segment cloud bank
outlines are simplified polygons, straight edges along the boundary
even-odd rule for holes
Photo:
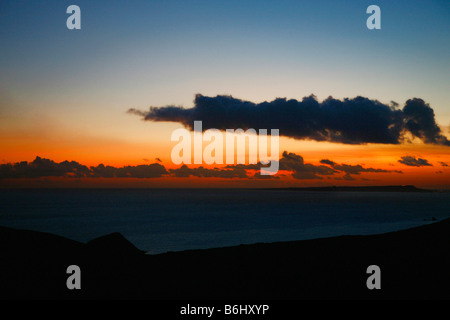
[[[29,178],[52,177],[85,178],[114,178],[152,178],[161,176],[168,173],[164,166],[157,163],[148,165],[126,166],[118,168],[101,164],[95,167],[88,167],[77,162],[73,161],[65,161],[58,163],[52,160],[39,157],[36,157],[34,161],[30,162],[23,161],[23,162],[3,164],[0,165],[0,179],[17,178]]]
[[[148,121],[160,121],[179,122],[192,131],[195,120],[202,120],[203,130],[214,128],[221,130],[230,129],[279,129],[281,135],[297,139],[306,139],[318,141],[325,141],[348,144],[364,144],[368,143],[397,144],[404,142],[406,133],[419,139],[426,143],[450,146],[450,142],[443,134],[436,122],[433,109],[421,99],[416,98],[407,100],[402,110],[398,108],[398,104],[393,102],[389,106],[378,101],[359,96],[352,99],[347,98],[340,100],[330,97],[320,103],[313,95],[304,98],[300,101],[294,99],[278,98],[270,102],[255,103],[223,95],[209,97],[197,94],[194,101],[194,107],[189,109],[178,106],[151,107],[148,111],[129,109],[128,113],[137,115]]]
[[[353,174],[358,175],[363,172],[378,173],[385,173],[389,172],[402,173],[404,172],[397,170],[389,170],[373,168],[365,168],[361,165],[337,164],[336,162],[326,159],[324,159],[319,162],[330,166],[335,170],[344,172],[347,174]]]
[[[163,164],[157,163],[146,165],[115,167],[102,164],[95,166],[88,167],[75,161],[65,161],[58,163],[52,160],[39,157],[35,157],[35,161],[0,164],[0,179],[36,178],[51,177],[78,178],[151,178],[166,177],[183,178],[188,177],[211,178],[221,178],[230,179],[234,178],[247,179],[278,179],[285,174],[274,176],[262,176],[259,171],[268,165],[259,164],[247,164],[229,165],[219,168],[206,168],[202,166],[191,168],[185,165],[174,169],[166,169]],[[356,165],[340,164],[330,160],[322,160],[320,165],[306,163],[301,155],[284,151],[279,161],[279,170],[288,171],[293,178],[303,180],[321,179],[332,176],[338,179],[354,180],[353,176],[364,172],[383,173],[393,172],[402,174],[402,171],[367,168],[360,164]]]
[[[364,172],[377,173],[403,173],[402,171],[396,170],[388,170],[373,168],[366,168],[359,164],[357,165],[339,164],[333,161],[326,159],[320,161],[321,165],[316,165],[304,162],[304,158],[300,155],[284,151],[279,161],[279,170],[283,170],[290,171],[293,178],[301,180],[318,179],[322,179],[327,176],[336,176],[340,174],[344,174],[343,177],[339,177],[338,179],[351,180],[356,180],[352,175],[359,175]],[[229,165],[225,168],[237,168],[251,170],[260,170],[268,165],[256,164],[243,165],[241,164],[235,166]]]

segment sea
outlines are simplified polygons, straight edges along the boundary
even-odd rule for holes
[[[157,254],[167,252],[233,246],[242,244],[265,243],[320,238],[344,235],[368,235],[400,230],[431,223],[450,217],[449,202],[450,192],[368,192],[312,191],[252,189],[1,189],[0,194],[0,226],[46,232],[83,242],[118,231],[138,248],[150,254]]]

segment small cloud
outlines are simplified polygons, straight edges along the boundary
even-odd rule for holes
[[[161,163],[162,162],[160,158],[155,158],[156,161]]]
[[[431,166],[433,165],[429,163],[428,160],[421,158],[416,158],[412,156],[403,156],[398,162],[408,166],[413,166],[417,167],[426,166]]]
[[[253,178],[258,179],[280,179],[280,177],[276,175],[262,175],[258,172],[253,175]]]
[[[439,162],[441,166],[446,167],[448,166],[448,164],[444,162]]]
[[[328,165],[332,165],[331,166],[337,163],[334,163],[336,162],[327,159],[324,159],[320,161],[320,163]]]
[[[356,180],[356,179],[352,177],[350,173],[346,173],[343,177],[344,180],[352,181]]]
[[[246,170],[242,168],[224,169],[215,168],[211,169],[206,168],[202,167],[194,168],[190,168],[183,164],[180,168],[174,169],[169,170],[172,175],[176,177],[187,177],[191,176],[203,178],[215,177],[220,178],[248,178]]]
[[[323,179],[322,175],[323,176],[334,175],[337,171],[327,166],[321,165],[317,166],[309,163],[304,163],[303,157],[294,153],[290,153],[286,151],[284,151],[280,160],[280,165],[279,169],[282,170],[293,171],[292,176],[296,179]]]
[[[382,169],[374,168],[365,168],[361,165],[336,164],[334,164],[333,167],[336,170],[345,172],[349,174],[359,174],[362,172],[381,173],[385,173],[390,172],[392,171]]]
[[[368,167],[364,167],[363,164],[352,165],[346,164],[339,164],[333,161],[327,159],[323,159],[319,163],[330,165],[334,170],[338,170],[336,171],[345,173],[342,179],[347,180],[356,180],[351,175],[359,175],[362,173],[387,173],[391,172],[398,173],[402,174],[404,172],[397,170],[388,170]],[[371,181],[368,179],[362,179],[366,181]]]

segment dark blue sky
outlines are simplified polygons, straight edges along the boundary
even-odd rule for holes
[[[387,103],[392,100],[402,103],[408,98],[419,97],[432,104],[441,125],[450,125],[449,91],[450,71],[449,57],[450,1],[285,1],[251,0],[113,1],[51,0],[47,1],[1,1],[0,6],[0,105],[4,113],[27,115],[39,108],[40,112],[48,114],[64,125],[71,125],[66,119],[81,119],[101,117],[106,112],[117,121],[129,107],[143,108],[149,105],[175,104],[190,107],[195,93],[208,95],[227,94],[257,102],[282,97],[301,99],[305,95],[315,94],[322,100],[330,95],[339,98],[361,95]],[[66,7],[75,3],[81,7],[82,29],[69,31],[66,26]],[[366,25],[366,9],[371,3],[381,7],[382,30],[367,30]]]

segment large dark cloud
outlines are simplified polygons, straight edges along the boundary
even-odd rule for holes
[[[416,158],[412,156],[404,156],[397,162],[404,164],[408,166],[414,166],[418,167],[423,166],[431,166],[433,165],[429,163],[428,160],[421,158]]]
[[[359,96],[355,98],[339,100],[330,97],[320,103],[314,96],[305,97],[301,100],[279,98],[269,102],[255,103],[234,98],[230,96],[219,95],[215,97],[209,97],[197,94],[194,101],[194,107],[189,109],[177,106],[151,107],[148,112],[129,108],[128,113],[136,114],[149,121],[168,121],[181,123],[186,127],[193,130],[194,120],[202,120],[203,130],[214,128],[221,130],[241,128],[245,130],[249,128],[260,129],[279,129],[281,135],[298,139],[306,139],[353,144],[375,143],[390,144],[397,144],[402,142],[406,132],[428,143],[450,146],[450,141],[442,133],[435,121],[434,113],[430,106],[421,99],[411,99],[406,102],[403,109],[399,109],[397,104],[386,105],[378,101]]]
[[[427,143],[437,144],[441,144],[449,146],[450,144],[446,137],[441,134],[441,130],[435,121],[435,117],[433,109],[421,99],[409,99],[406,103],[403,109],[406,121],[405,128],[415,136]]]

